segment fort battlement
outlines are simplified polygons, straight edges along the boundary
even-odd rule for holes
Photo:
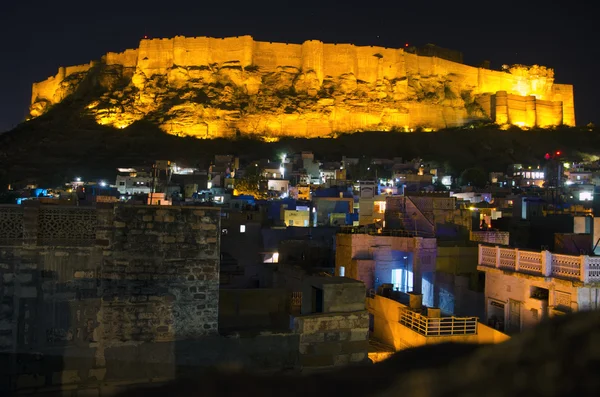
[[[575,123],[572,85],[554,84],[554,70],[545,67],[516,65],[500,71],[471,66],[433,56],[420,55],[397,48],[326,43],[316,40],[295,44],[256,41],[250,36],[222,38],[176,36],[172,38],[142,39],[138,49],[128,49],[119,53],[110,52],[102,57],[102,65],[130,70],[133,85],[142,90],[148,89],[147,81],[160,76],[167,76],[169,81],[180,87],[185,80],[202,80],[208,84],[220,77],[192,74],[191,69],[207,69],[222,75],[225,69],[239,69],[240,73],[234,76],[231,71],[227,77],[251,95],[258,94],[268,74],[297,71],[292,83],[296,92],[305,92],[312,98],[318,97],[317,92],[332,81],[342,87],[345,95],[354,94],[362,88],[368,90],[365,101],[382,100],[395,102],[376,109],[379,116],[359,112],[356,107],[343,109],[349,116],[340,121],[328,114],[328,119],[324,124],[322,112],[302,112],[306,117],[298,131],[298,118],[280,117],[281,121],[270,120],[253,132],[282,135],[287,123],[296,125],[290,135],[320,136],[333,132],[369,128],[382,129],[423,126],[439,128],[464,124],[477,118],[532,127]],[[34,117],[46,111],[48,105],[60,102],[70,92],[63,83],[71,76],[87,72],[95,63],[60,69],[56,75],[33,85],[31,113]],[[206,117],[206,127],[180,128],[174,123],[165,131],[186,135],[227,136],[227,131],[236,129],[251,133],[250,121],[223,124],[223,117]],[[102,124],[126,126],[132,121],[104,116]],[[473,115],[473,106],[477,106],[482,114]],[[261,71],[254,75],[243,72],[250,69]],[[338,111],[340,101],[336,99],[334,106]]]

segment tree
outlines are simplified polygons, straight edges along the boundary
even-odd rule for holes
[[[435,183],[433,184],[434,190],[435,191],[446,191],[447,189],[447,187],[442,183],[440,179],[437,179]]]
[[[468,168],[463,171],[460,176],[460,186],[472,186],[478,188],[484,188],[487,183],[487,176],[485,172],[482,168],[475,167],[471,168]]]
[[[246,167],[243,177],[238,178],[236,177],[234,181],[234,194],[239,195],[250,195],[258,199],[262,199],[267,197],[267,193],[261,189],[261,184],[266,180],[263,176],[264,170],[258,166],[259,165],[255,163]]]

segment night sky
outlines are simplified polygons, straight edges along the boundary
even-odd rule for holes
[[[398,0],[391,2],[365,0],[361,2],[341,1],[337,4],[288,0],[277,2],[262,2],[257,0],[169,1],[107,1],[103,2],[73,1],[26,1],[4,0],[0,6],[0,40],[2,51],[0,58],[0,131],[9,130],[25,118],[30,100],[32,83],[56,74],[58,67],[87,63],[110,51],[116,52],[138,47],[139,40],[145,35],[152,37],[172,37],[176,35],[222,37],[250,34],[257,40],[299,43],[312,38],[328,42],[401,47],[407,42],[418,46],[429,43],[461,51],[467,64],[476,64],[489,59],[493,69],[499,69],[502,64],[538,64],[555,68],[555,82],[575,85],[576,124],[599,123],[600,94],[600,53],[598,19],[590,8],[579,6],[574,1],[552,2],[512,2],[490,1],[471,2],[449,1],[442,2],[414,0],[409,3]]]

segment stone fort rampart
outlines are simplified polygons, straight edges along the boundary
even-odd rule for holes
[[[255,41],[251,36],[220,38],[175,36],[171,38],[141,40],[139,48],[117,53],[109,52],[103,58],[104,64],[130,68],[147,79],[154,75],[165,75],[173,68],[187,68],[211,65],[252,66],[258,67],[264,73],[274,72],[283,67],[294,67],[305,73],[313,72],[320,85],[326,79],[352,75],[357,81],[375,85],[387,81],[402,87],[401,81],[410,78],[429,78],[440,75],[456,92],[467,91],[475,97],[483,96],[491,97],[501,92],[522,97],[532,97],[534,106],[540,108],[536,119],[522,119],[516,116],[518,112],[513,112],[513,119],[500,117],[497,122],[534,126],[541,126],[561,124],[575,125],[573,86],[554,83],[554,70],[539,66],[527,67],[519,66],[501,71],[475,67],[432,56],[422,56],[400,49],[348,44],[333,44],[312,40],[299,44],[291,44]],[[58,75],[33,85],[32,102],[45,101],[56,103],[63,99],[59,87],[69,75],[89,69],[92,64],[59,69]],[[400,122],[406,124],[425,124],[429,121],[418,114],[425,111],[420,104],[408,103],[409,118],[400,117]],[[460,113],[443,116],[454,118],[458,124],[467,120],[466,114]],[[488,117],[495,115],[495,109],[489,109]],[[514,103],[510,101],[507,105],[503,103],[498,106],[510,106]],[[500,113],[512,113],[501,108]],[[452,102],[443,104],[452,108]],[[515,109],[519,110],[520,104],[515,104]]]

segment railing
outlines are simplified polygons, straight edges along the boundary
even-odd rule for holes
[[[589,257],[588,260],[588,274],[589,282],[600,282],[600,257]]]
[[[501,248],[499,258],[499,268],[507,270],[515,270],[516,259],[516,255],[515,250],[511,249],[507,249]]]
[[[491,247],[483,246],[479,245],[480,259],[480,264],[485,265],[487,265],[495,267],[496,261],[496,249],[495,247]]]
[[[551,274],[556,277],[563,278],[568,278],[579,279],[581,275],[581,261],[580,257],[568,255],[552,254],[551,269]]]
[[[519,269],[520,272],[532,274],[541,274],[542,270],[542,266],[541,264],[542,258],[542,254],[537,252],[523,251],[518,251]]]
[[[404,308],[400,308],[400,316],[399,323],[411,329],[424,336],[443,336],[466,335],[473,335],[477,334],[477,317],[471,317],[462,318],[452,317],[448,317],[432,318],[421,315]]]
[[[593,283],[600,282],[600,257],[592,257],[585,255],[576,256],[570,255],[554,254],[548,251],[535,252],[531,251],[523,251],[516,249],[494,247],[479,245],[479,257],[478,264],[482,266],[546,277],[554,277],[563,279],[580,281],[586,283]]]

